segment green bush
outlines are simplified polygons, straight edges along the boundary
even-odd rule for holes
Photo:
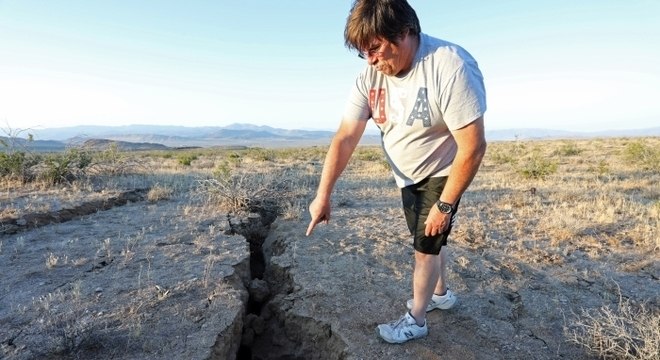
[[[596,166],[591,168],[591,170],[599,174],[600,175],[604,175],[609,173],[610,172],[610,168],[608,164],[605,160],[600,160]]]
[[[529,157],[519,170],[519,172],[524,178],[531,179],[542,179],[551,174],[556,172],[558,166],[556,162],[547,159],[542,156],[536,151],[531,157]]]
[[[513,154],[504,150],[500,149],[496,149],[496,150],[489,152],[489,156],[497,165],[510,164],[516,164],[517,162],[517,157]]]
[[[9,137],[0,137],[0,178],[6,178],[19,179],[22,181],[29,181],[32,177],[29,173],[29,168],[39,163],[39,157],[28,152],[21,150],[20,140],[18,137],[24,130],[0,129],[3,132]],[[26,140],[28,143],[33,141],[33,135],[29,133]]]
[[[374,148],[370,147],[368,148],[358,148],[353,155],[353,158],[357,160],[368,161],[380,161],[384,159],[384,154],[380,148]]]
[[[178,155],[177,159],[180,164],[186,166],[190,166],[192,162],[192,161],[197,160],[198,156],[194,154],[181,154],[179,155]]]
[[[660,149],[656,149],[648,145],[644,142],[640,140],[628,144],[623,151],[623,154],[626,160],[634,164],[642,165],[645,168],[658,170],[660,167]]]
[[[235,165],[241,162],[242,160],[241,155],[235,152],[233,152],[227,156],[227,161]]]
[[[554,153],[556,154],[564,156],[573,156],[578,155],[583,151],[577,145],[571,142],[567,143],[565,143],[561,145],[561,147]]]
[[[25,182],[32,180],[33,176],[30,172],[31,167],[39,163],[40,159],[38,155],[29,154],[21,151],[6,153],[0,151],[0,178],[18,179]]]
[[[91,165],[92,161],[92,157],[89,152],[76,148],[71,148],[62,153],[52,154],[46,157],[44,161],[45,169],[41,174],[41,179],[51,184],[56,184],[64,182],[70,182],[74,180],[85,173],[85,169]]]
[[[217,166],[213,171],[213,177],[218,180],[221,181],[227,181],[231,178],[231,174],[232,172],[231,167],[227,162],[223,162],[223,163]]]
[[[275,153],[274,151],[270,149],[258,148],[251,148],[247,151],[246,155],[256,161],[273,161],[275,158]]]
[[[16,152],[12,153],[0,153],[0,177],[17,177],[21,176],[24,172],[25,156],[25,152]]]

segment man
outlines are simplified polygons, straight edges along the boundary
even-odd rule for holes
[[[413,299],[406,304],[410,311],[396,321],[379,325],[376,332],[388,343],[401,343],[428,335],[426,312],[437,308],[447,309],[454,305],[455,296],[447,289],[445,275],[447,241],[461,197],[475,176],[486,149],[483,120],[486,105],[483,78],[473,57],[459,46],[421,33],[419,21],[413,8],[404,0],[355,0],[345,26],[345,45],[367,61],[368,67],[359,74],[354,85],[341,123],[327,153],[316,197],[309,206],[311,218],[307,231],[309,236],[318,223],[330,221],[332,191],[336,181],[346,166],[363,133],[369,118],[381,129],[382,144],[397,184],[401,189],[405,217],[414,240],[415,264],[413,275]]]

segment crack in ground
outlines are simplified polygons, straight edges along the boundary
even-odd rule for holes
[[[135,189],[122,192],[115,196],[104,199],[89,201],[75,207],[62,209],[57,211],[28,213],[18,218],[0,218],[0,234],[13,234],[22,231],[36,228],[51,224],[66,222],[101,211],[109,210],[115,207],[124,205],[130,202],[144,201],[147,193],[149,189]]]
[[[344,359],[346,355],[346,344],[333,332],[331,325],[311,317],[296,315],[290,309],[294,306],[290,296],[294,291],[294,284],[288,269],[270,268],[267,263],[263,245],[270,231],[270,226],[277,218],[271,213],[261,211],[241,218],[228,216],[231,231],[245,237],[250,246],[250,259],[251,281],[248,285],[249,294],[241,339],[241,344],[235,358],[239,360],[260,360],[283,359],[297,360],[312,359]]]

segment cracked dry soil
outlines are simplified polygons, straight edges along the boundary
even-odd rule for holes
[[[340,198],[331,223],[319,227],[311,237],[305,237],[306,219],[283,220],[261,210],[242,216],[223,215],[185,195],[155,203],[143,202],[142,191],[129,191],[127,201],[94,202],[98,211],[79,211],[76,216],[44,215],[37,221],[26,221],[31,215],[5,222],[0,259],[0,354],[7,359],[69,358],[122,359],[494,359],[590,359],[585,349],[566,340],[567,319],[582,307],[596,307],[605,302],[615,303],[620,293],[639,299],[651,299],[651,306],[657,306],[658,290],[648,285],[658,268],[635,274],[616,272],[580,253],[570,255],[563,261],[543,258],[525,263],[508,255],[504,249],[485,244],[464,229],[456,232],[451,248],[449,282],[459,297],[459,305],[448,311],[434,311],[428,315],[430,336],[404,345],[387,345],[375,335],[375,325],[401,316],[410,293],[413,254],[396,196]],[[469,196],[464,211],[471,212]],[[85,202],[76,209],[90,208]]]

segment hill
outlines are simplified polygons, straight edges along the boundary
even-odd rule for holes
[[[24,139],[12,139],[4,138],[7,143],[37,151],[60,151],[71,145],[79,145],[91,140],[96,144],[105,141],[113,141],[126,149],[154,149],[172,147],[190,147],[241,146],[274,148],[325,145],[329,144],[335,131],[323,130],[282,129],[268,126],[237,123],[222,127],[196,127],[145,125],[111,126],[82,126],[39,129],[30,131],[35,140],[29,143]],[[486,136],[489,141],[578,139],[617,137],[660,136],[660,127],[644,129],[614,130],[587,132],[577,132],[531,128],[487,130]],[[374,127],[370,126],[361,140],[361,144],[380,144],[380,132]]]

